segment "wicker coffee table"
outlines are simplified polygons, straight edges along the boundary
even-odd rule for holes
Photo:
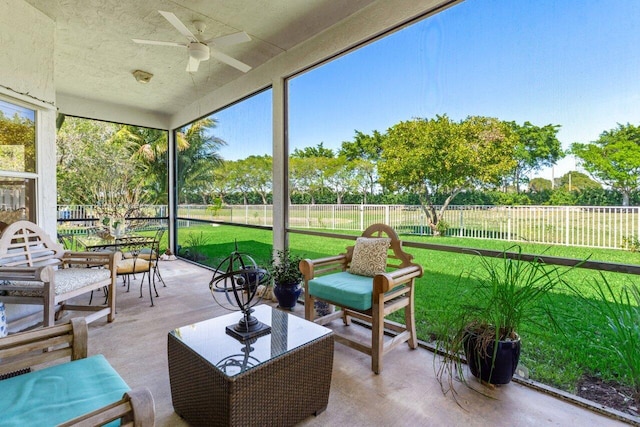
[[[331,330],[269,306],[258,305],[253,314],[259,321],[271,326],[271,333],[243,343],[225,332],[225,327],[236,323],[242,317],[239,312],[226,315],[176,329],[168,334],[168,362],[173,406],[176,412],[193,426],[211,426],[230,425],[239,426],[292,425],[312,415],[322,412],[327,407],[331,380],[334,342]]]

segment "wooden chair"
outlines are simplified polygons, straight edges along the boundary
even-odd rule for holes
[[[417,347],[417,342],[414,317],[414,292],[415,278],[423,276],[422,267],[412,262],[413,256],[402,250],[402,243],[397,234],[391,227],[383,224],[374,224],[365,230],[354,246],[348,246],[345,254],[313,260],[306,259],[300,262],[300,269],[304,277],[305,299],[305,319],[324,325],[340,317],[346,326],[350,325],[351,317],[367,323],[371,326],[372,341],[366,344],[341,334],[334,330],[337,341],[370,355],[372,359],[371,366],[376,375],[382,371],[382,356],[401,343],[408,342],[409,347],[413,349]],[[353,273],[355,265],[354,258],[360,266],[366,253],[364,244],[372,239],[387,239],[389,248],[383,251],[380,270],[367,276]],[[315,319],[314,301],[323,301],[340,308],[340,310]],[[385,319],[388,315],[404,308],[404,325]],[[385,339],[385,328],[397,334],[392,338]]]
[[[4,411],[1,424],[18,425],[41,425],[41,419],[34,421],[33,417],[46,417],[50,424],[73,427],[104,425],[119,419],[118,425],[149,427],[155,425],[155,407],[153,396],[145,386],[124,392],[129,388],[119,375],[102,355],[88,356],[88,330],[85,318],[74,318],[68,323],[15,334],[0,339],[0,376],[6,377],[0,388],[11,399],[3,401],[0,397],[0,408],[11,406],[11,415]],[[56,384],[56,389],[61,391],[50,396],[37,389],[50,390],[52,384]],[[30,404],[38,407],[32,411],[22,411],[13,405],[28,408]],[[40,399],[46,402],[45,409],[33,402],[31,398]],[[80,377],[82,386],[77,385]],[[63,422],[68,416],[73,418]],[[121,399],[112,397],[120,395]]]
[[[109,323],[115,319],[115,302],[116,264],[120,257],[119,253],[76,252],[64,250],[63,246],[53,241],[38,225],[27,221],[18,221],[7,226],[0,237],[0,297],[5,303],[28,304],[38,304],[44,307],[43,326],[53,326],[57,308],[58,316],[65,310],[77,310],[89,312],[85,318],[88,323],[106,315]],[[108,288],[108,299],[104,305],[72,305],[67,302],[78,296],[104,287]]]

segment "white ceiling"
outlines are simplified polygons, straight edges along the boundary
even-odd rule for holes
[[[202,20],[206,25],[204,40],[245,30],[251,37],[252,41],[219,50],[255,68],[289,50],[374,2],[374,0],[144,0],[137,1],[118,0],[24,0],[54,20],[56,24],[55,57],[55,83],[57,96],[93,100],[134,109],[172,115],[205,94],[210,93],[242,76],[242,72],[214,59],[201,63],[197,73],[185,72],[188,54],[183,48],[134,44],[132,38],[182,42],[187,41],[157,10],[173,12],[194,34],[193,20]],[[151,83],[145,84],[137,83],[131,73],[138,69],[154,74]]]

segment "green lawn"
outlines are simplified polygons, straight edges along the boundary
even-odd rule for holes
[[[574,393],[577,380],[585,373],[600,376],[605,379],[630,383],[621,363],[611,352],[604,350],[600,343],[615,341],[606,324],[606,319],[600,318],[582,304],[580,299],[566,289],[557,289],[552,297],[552,306],[557,317],[561,322],[563,331],[555,331],[546,319],[540,319],[539,323],[526,325],[520,332],[523,344],[521,363],[529,370],[531,379]],[[407,248],[415,257],[415,261],[423,266],[426,274],[418,280],[416,292],[416,319],[419,338],[428,342],[443,311],[457,309],[466,296],[464,274],[478,267],[479,261],[477,256]],[[272,247],[272,232],[232,226],[199,225],[179,230],[179,243],[184,248],[189,247],[190,255],[200,257],[202,262],[214,267],[232,252],[236,242],[240,252],[249,253],[260,265],[267,265]],[[583,259],[588,257],[602,261],[637,264],[640,255],[624,251],[527,244],[522,246],[524,253],[542,253],[554,256]],[[289,238],[291,250],[307,258],[313,258],[340,253],[352,242],[347,240],[292,234]],[[409,240],[478,248],[501,250],[511,247],[514,243],[489,240],[403,236],[404,240]],[[599,272],[577,269],[568,273],[567,279],[585,295],[594,295],[587,282]],[[637,279],[633,276],[607,273],[608,281],[618,288]]]

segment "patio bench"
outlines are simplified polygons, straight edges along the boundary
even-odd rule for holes
[[[106,315],[109,323],[115,319],[115,305],[116,263],[122,255],[118,252],[113,253],[97,252],[74,252],[65,250],[63,246],[54,241],[37,225],[28,221],[18,221],[7,226],[0,237],[0,299],[7,304],[38,304],[44,307],[43,326],[54,326],[56,311],[59,317],[64,310],[77,310],[91,312],[85,317],[88,323]],[[108,297],[104,305],[73,305],[66,302],[75,297],[102,288],[106,288]]]
[[[0,339],[0,377],[9,377],[0,381],[0,412],[3,426],[23,426],[27,425],[50,426],[56,425],[71,426],[93,426],[111,423],[124,425],[145,427],[154,425],[155,411],[153,397],[147,388],[131,389],[101,354],[87,357],[87,324],[85,318],[75,318],[68,323],[10,335]],[[68,357],[70,361],[59,362]],[[12,375],[21,371],[26,373]]]

